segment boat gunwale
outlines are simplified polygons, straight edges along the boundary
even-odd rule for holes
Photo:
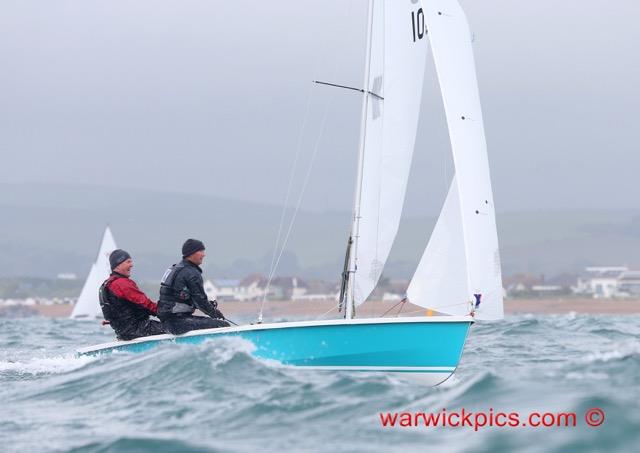
[[[226,334],[239,332],[269,330],[290,328],[340,326],[345,325],[363,325],[417,323],[466,323],[473,324],[476,320],[471,316],[427,316],[421,317],[377,318],[334,319],[326,320],[291,321],[267,323],[194,330],[181,335],[164,334],[142,337],[127,341],[114,341],[76,349],[76,354],[82,355],[98,352],[112,348],[116,349],[124,346],[159,341],[167,341],[182,338]]]

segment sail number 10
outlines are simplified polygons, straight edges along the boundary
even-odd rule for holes
[[[411,18],[413,34],[413,42],[416,42],[417,38],[419,40],[423,38],[426,33],[424,15],[422,8],[421,8],[416,12],[411,11]]]

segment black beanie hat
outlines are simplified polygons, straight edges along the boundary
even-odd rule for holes
[[[112,272],[118,265],[131,258],[129,253],[121,249],[115,249],[109,256],[109,260]]]
[[[182,253],[183,259],[201,250],[205,250],[205,246],[203,242],[199,240],[190,238],[186,240],[182,247]]]

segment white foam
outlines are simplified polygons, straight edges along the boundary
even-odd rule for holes
[[[607,351],[595,351],[585,356],[581,361],[584,363],[607,362],[631,357],[640,354],[640,343],[634,342],[620,345],[618,349]]]
[[[0,372],[11,372],[19,374],[37,375],[38,374],[56,374],[69,372],[78,369],[97,359],[89,356],[77,357],[72,353],[67,355],[39,358],[32,358],[25,362],[15,361],[0,361]]]
[[[608,374],[603,373],[585,372],[571,372],[566,375],[566,379],[577,380],[604,380],[609,378]]]
[[[256,348],[253,343],[243,338],[236,337],[234,338],[230,338],[208,339],[203,342],[201,348],[209,349],[213,345],[215,345],[213,350],[214,354],[210,364],[215,367],[224,364],[230,361],[238,354],[245,354],[249,356],[253,353]]]

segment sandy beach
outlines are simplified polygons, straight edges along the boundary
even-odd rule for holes
[[[505,314],[564,314],[572,312],[588,314],[640,314],[640,299],[611,300],[599,299],[557,298],[559,299],[505,299]],[[304,317],[313,318],[331,318],[336,316],[335,301],[266,301],[264,312],[265,319],[292,318],[300,318]],[[397,302],[379,301],[369,301],[357,310],[357,314],[362,317],[378,317],[388,311],[387,316],[418,316],[426,314],[426,310],[408,303],[401,307]],[[234,316],[246,319],[252,315],[257,315],[261,302],[222,302],[220,306],[226,315],[233,320]],[[72,309],[70,305],[33,306],[40,316],[51,317],[68,317]]]

